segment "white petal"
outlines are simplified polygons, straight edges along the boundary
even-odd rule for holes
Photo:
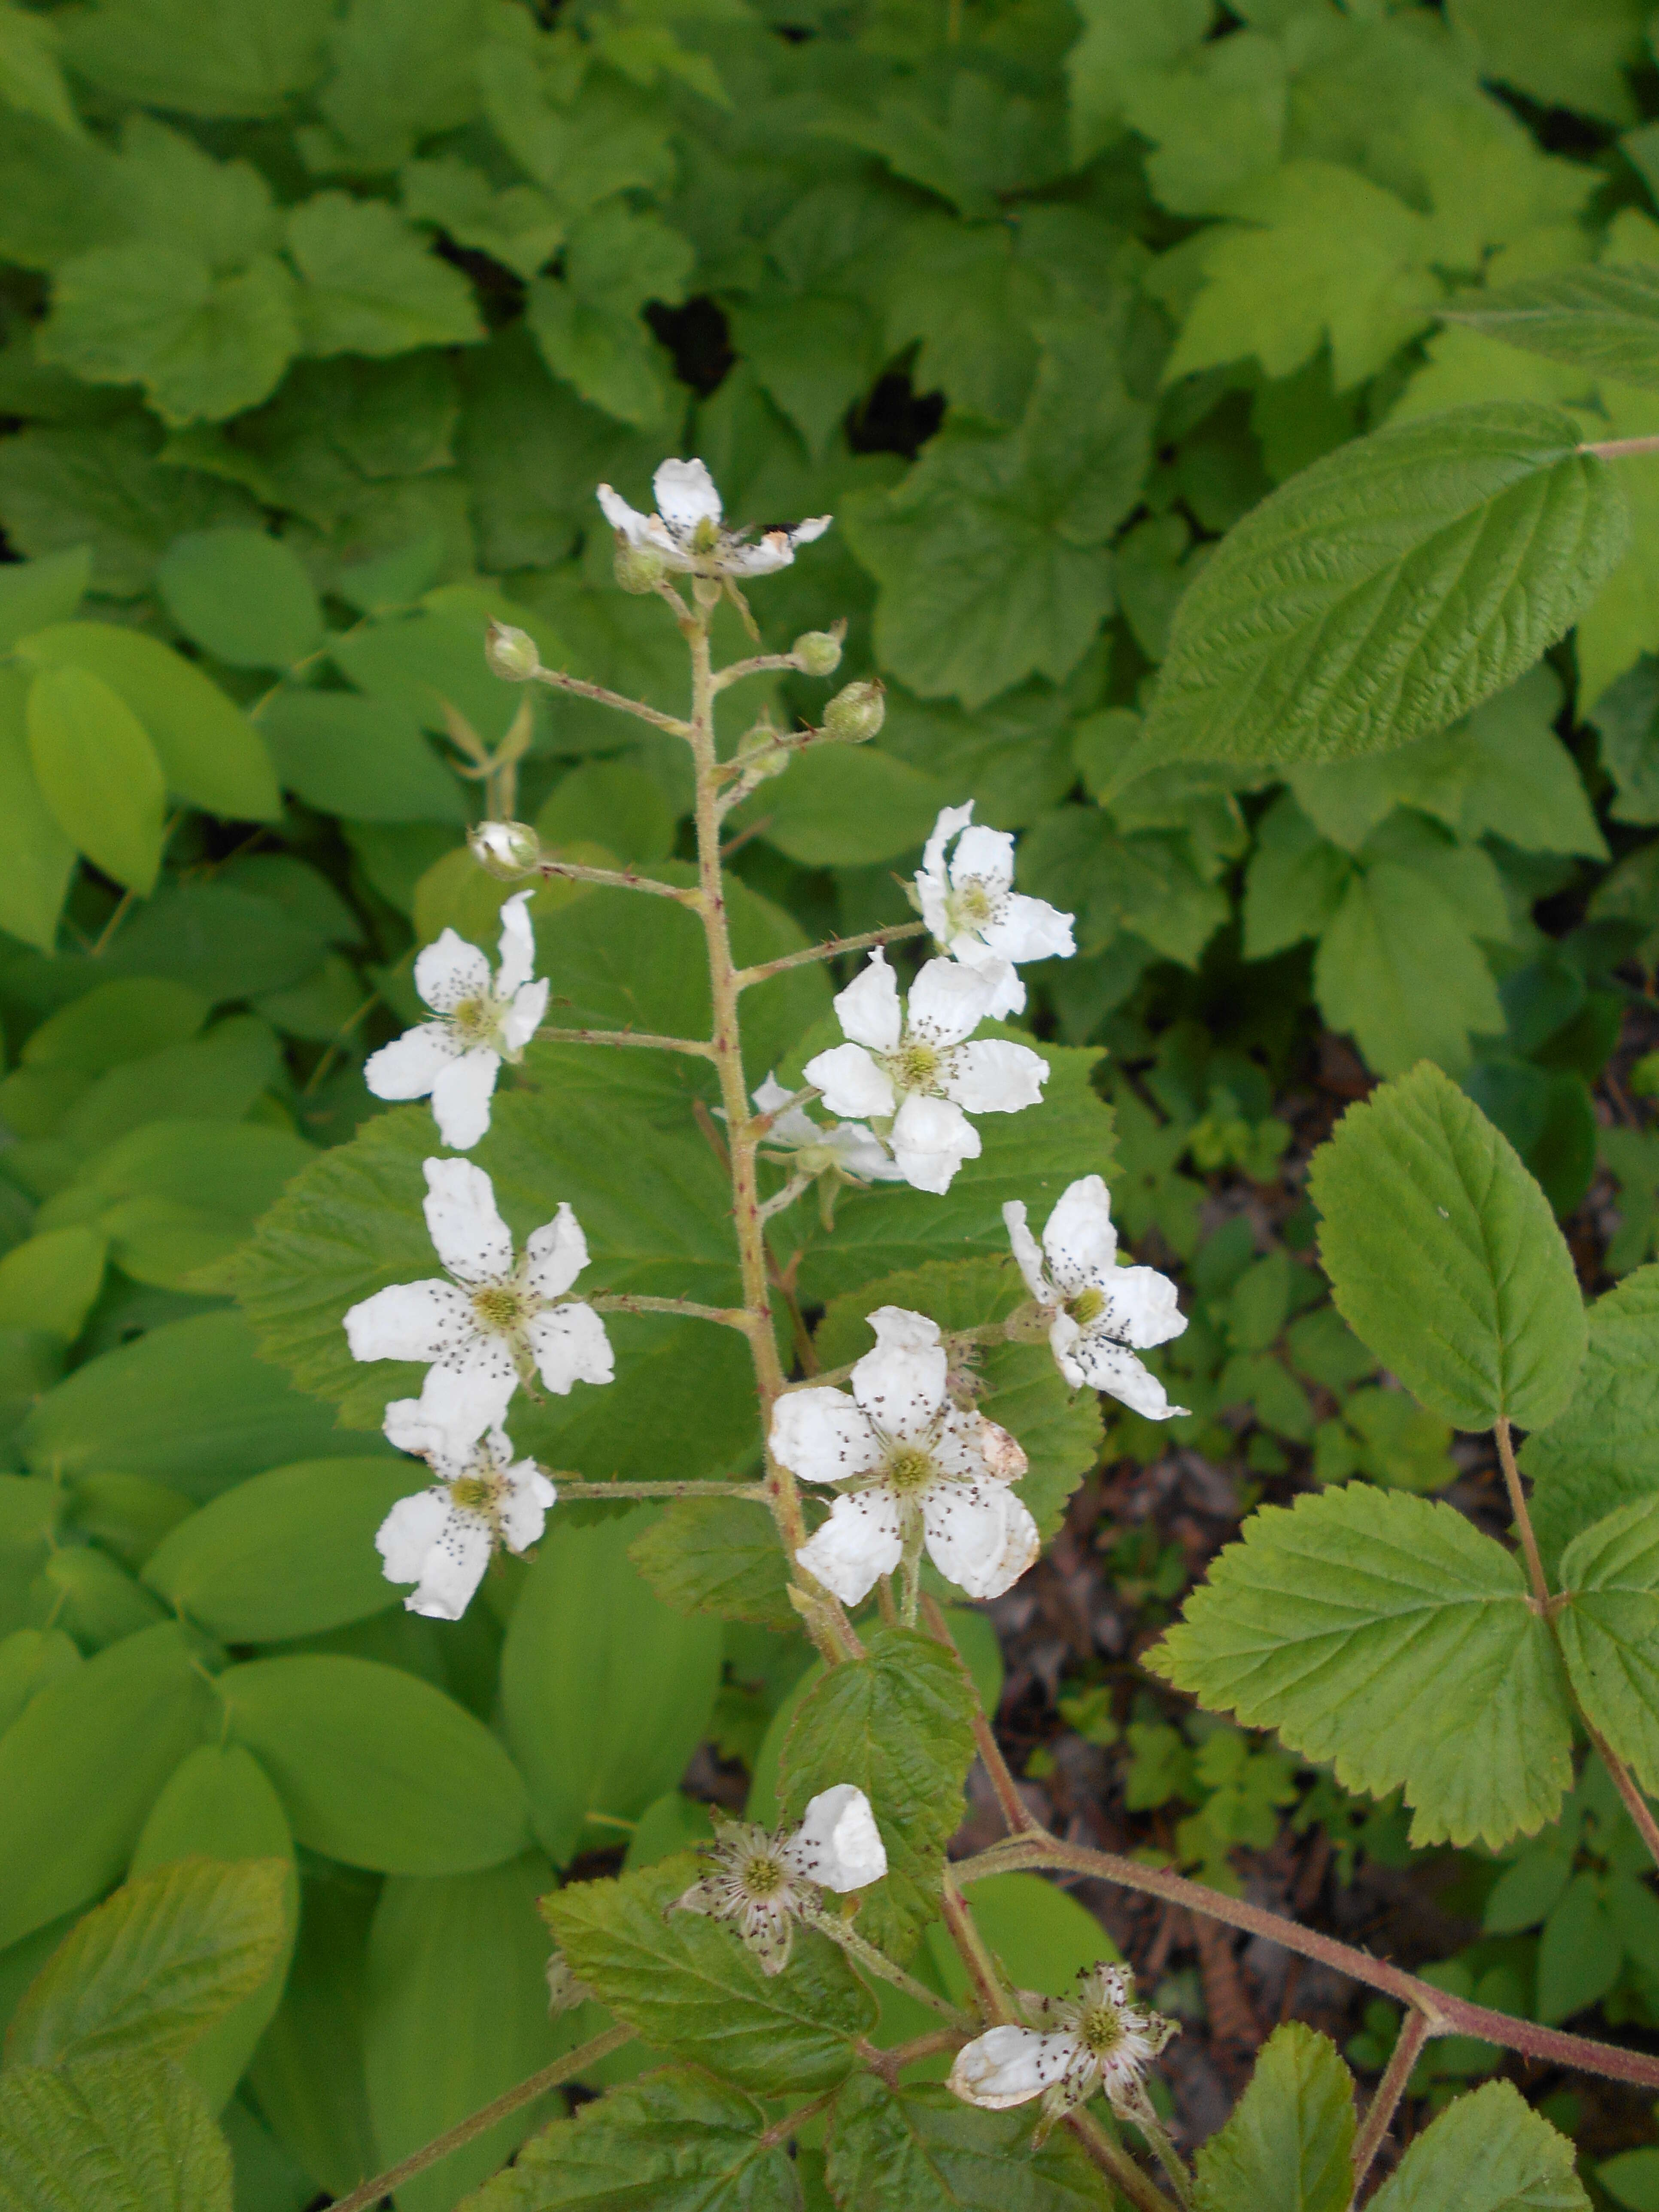
[[[902,1180],[902,1172],[865,1123],[844,1121],[822,1134],[821,1140],[833,1152],[845,1172],[866,1181]]]
[[[528,1284],[542,1298],[551,1300],[566,1292],[588,1263],[588,1251],[585,1236],[568,1202],[560,1204],[554,1220],[532,1232],[526,1243],[525,1275]]]
[[[1000,1482],[978,1486],[939,1486],[924,1495],[923,1512],[928,1554],[941,1574],[975,1600],[1002,1595],[1036,1559],[1041,1547],[1036,1523],[1021,1501]]]
[[[798,1563],[845,1604],[860,1603],[882,1575],[890,1573],[899,1563],[902,1552],[897,1504],[890,1492],[879,1488],[836,1498],[828,1522],[794,1554]]]
[[[748,578],[773,574],[793,563],[794,541],[791,533],[781,529],[768,532],[760,540],[750,545],[726,544],[720,557],[720,566],[733,577]]]
[[[849,1043],[828,1049],[808,1062],[803,1072],[805,1081],[822,1091],[829,1110],[838,1115],[883,1116],[893,1112],[896,1098],[890,1079],[862,1044]]]
[[[1009,1431],[981,1413],[976,1416],[979,1425],[978,1446],[988,1472],[999,1481],[1019,1482],[1029,1472],[1029,1458],[1023,1447]]]
[[[547,1510],[556,1502],[556,1490],[532,1460],[511,1463],[505,1470],[506,1489],[498,1510],[503,1540],[509,1549],[520,1553],[540,1539],[544,1528]]]
[[[908,1028],[911,1033],[923,1035],[931,1042],[950,1047],[969,1036],[986,1015],[992,993],[985,979],[975,969],[949,958],[934,958],[923,965],[910,989],[908,1004]]]
[[[815,542],[823,535],[832,525],[833,515],[826,515],[804,519],[792,526],[789,533],[795,546]]]
[[[397,1501],[381,1525],[374,1540],[383,1559],[386,1579],[396,1583],[418,1582],[428,1554],[447,1525],[452,1510],[447,1490],[431,1487]]]
[[[1042,1252],[1029,1227],[1026,1206],[1021,1201],[1006,1201],[1001,1212],[1017,1264],[1033,1298],[1044,1304],[1053,1304],[1053,1294],[1044,1276]]]
[[[964,933],[951,939],[950,947],[953,957],[975,970],[983,980],[988,992],[986,1019],[1000,1019],[1024,1010],[1027,998],[1026,988],[1009,959],[988,953],[980,938]]]
[[[1101,1336],[1084,1333],[1073,1347],[1068,1358],[1060,1361],[1062,1373],[1074,1386],[1081,1384],[1108,1393],[1150,1420],[1163,1420],[1186,1413],[1188,1409],[1170,1404],[1163,1385],[1130,1351]]]
[[[1177,1287],[1170,1279],[1148,1266],[1116,1268],[1103,1287],[1108,1301],[1107,1322],[1112,1336],[1138,1348],[1152,1346],[1180,1336],[1188,1326],[1188,1317],[1179,1310]]]
[[[1046,902],[1012,893],[1000,915],[982,931],[984,941],[991,949],[1010,961],[1021,962],[1073,956],[1073,915],[1060,911]]]
[[[771,1114],[785,1105],[793,1093],[776,1080],[775,1071],[769,1071],[768,1074],[751,1093],[753,1105],[758,1114]]]
[[[491,1180],[486,1172],[469,1161],[428,1159],[423,1164],[428,1191],[422,1207],[431,1238],[443,1265],[461,1282],[472,1285],[503,1280],[514,1269],[512,1238],[495,1206]]]
[[[677,532],[690,532],[698,522],[706,520],[718,525],[722,516],[722,501],[705,465],[700,459],[685,460],[665,459],[654,474],[653,487],[659,514]]]
[[[1043,1232],[1043,1247],[1054,1281],[1067,1296],[1089,1287],[1109,1291],[1116,1274],[1117,1235],[1111,1219],[1109,1194],[1102,1176],[1093,1175],[1072,1182],[1055,1203]]]
[[[387,1403],[383,1421],[383,1432],[398,1449],[429,1460],[447,1481],[462,1473],[477,1440],[471,1437],[458,1438],[434,1423],[418,1399],[404,1399]]]
[[[881,947],[874,948],[865,968],[834,1000],[833,1004],[845,1036],[853,1042],[878,1052],[890,1053],[896,1049],[902,1036],[902,1020],[897,982]],[[854,1112],[878,1110],[868,1107],[831,1109]]]
[[[825,1387],[788,1391],[781,1395],[774,1407],[769,1441],[772,1454],[802,1481],[831,1484],[845,1477],[871,1472],[881,1463],[882,1452],[869,1423],[854,1400],[842,1391]]]
[[[487,1570],[494,1546],[490,1526],[481,1516],[452,1510],[422,1564],[417,1586],[405,1601],[406,1609],[425,1617],[459,1621]]]
[[[477,1048],[452,1061],[432,1085],[432,1111],[442,1141],[455,1151],[470,1151],[489,1128],[492,1097],[501,1064],[500,1055],[490,1049]]]
[[[614,1354],[600,1317],[584,1304],[572,1303],[536,1316],[526,1330],[542,1380],[555,1395],[567,1395],[576,1381],[599,1386],[611,1382],[614,1373]]]
[[[501,1040],[509,1054],[520,1054],[532,1039],[544,1016],[550,986],[546,978],[524,984],[517,989],[501,1021]]]
[[[994,2027],[958,2052],[947,2082],[952,2092],[968,2103],[992,2110],[1006,2109],[1034,2100],[1066,2072],[1079,2052],[1076,2039],[1069,2035],[1046,2035],[1023,2027],[1007,2025]]]
[[[915,879],[922,918],[928,930],[937,942],[944,944],[951,935],[951,924],[947,903],[949,886],[943,874],[935,875],[921,872]]]
[[[959,885],[975,880],[983,883],[994,897],[1010,891],[1013,879],[1014,837],[1007,833],[977,825],[964,830],[951,860],[951,873],[953,884]]]
[[[806,1804],[799,1829],[778,1853],[793,1869],[841,1895],[861,1888],[884,1877],[888,1870],[887,1856],[868,1798],[856,1785],[842,1783],[817,1795]]]
[[[913,1187],[936,1194],[945,1192],[963,1159],[978,1158],[982,1148],[980,1135],[957,1105],[947,1100],[913,1095],[906,1098],[895,1120],[890,1136],[895,1158],[905,1178]]]
[[[421,1024],[370,1055],[362,1067],[365,1085],[374,1096],[390,1101],[408,1101],[428,1095],[440,1074],[456,1059],[459,1048],[447,1023],[440,1021]]]
[[[648,527],[648,518],[631,507],[609,484],[602,483],[598,487],[596,496],[608,521],[633,544],[637,545],[645,541]]]
[[[434,1361],[477,1334],[476,1320],[467,1294],[452,1284],[436,1279],[390,1286],[349,1309],[343,1320],[351,1354],[357,1360],[392,1359]]]
[[[974,811],[974,801],[959,807],[946,807],[941,810],[924,847],[922,874],[943,881],[946,879],[945,851],[950,841],[971,824]]]
[[[1015,1112],[1041,1103],[1042,1085],[1048,1073],[1048,1064],[1030,1048],[1002,1040],[982,1039],[960,1046],[940,1085],[948,1097],[971,1112]]]
[[[895,1308],[883,1308],[869,1317],[877,1329],[878,1345],[854,1364],[850,1379],[857,1401],[872,1425],[885,1437],[917,1437],[928,1429],[945,1399],[949,1357],[939,1341],[938,1326],[923,1316]]]
[[[417,1402],[418,1418],[447,1438],[450,1455],[464,1462],[480,1437],[501,1425],[517,1386],[518,1376],[511,1354],[498,1337],[477,1339],[460,1358],[433,1364],[428,1372]]]
[[[488,995],[492,981],[486,956],[452,928],[446,928],[436,940],[420,952],[413,966],[416,988],[422,1000],[439,1013],[448,1014],[465,1000]]]
[[[532,927],[526,909],[532,893],[527,890],[516,894],[504,902],[501,910],[501,927],[495,988],[498,996],[507,999],[530,981],[534,969],[536,949]]]

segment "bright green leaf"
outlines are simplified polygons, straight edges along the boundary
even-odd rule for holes
[[[1511,2083],[1492,2082],[1455,2101],[1408,2147],[1400,2166],[1370,2199],[1376,2212],[1436,2212],[1455,2204],[1458,2212],[1589,2212],[1589,2200],[1577,2179],[1572,2144],[1526,2104]]]
[[[1562,1586],[1571,1597],[1556,1622],[1564,1659],[1584,1715],[1650,1791],[1659,1792],[1659,1498],[1638,1498],[1575,1536],[1562,1553],[1559,1571]]]
[[[1259,2212],[1269,2203],[1281,2212],[1346,2212],[1354,2184],[1350,2157],[1355,2130],[1354,2081],[1333,2044],[1298,2022],[1278,2027],[1259,2055],[1249,2084],[1226,2124],[1198,2150],[1198,2212]]]
[[[264,532],[222,529],[186,535],[175,541],[161,565],[156,580],[169,611],[183,630],[217,659],[235,666],[283,670],[311,653],[322,640],[322,614],[311,580],[295,555],[279,540]]]
[[[1548,358],[1643,389],[1659,389],[1659,268],[1638,263],[1613,266],[1569,269],[1510,288],[1477,293],[1443,311],[1444,319]]]
[[[754,823],[766,840],[803,866],[866,866],[891,860],[921,845],[947,797],[937,779],[883,751],[827,745],[797,757],[781,777],[767,781],[732,819],[737,830]]]
[[[93,1226],[75,1224],[41,1231],[0,1256],[0,1327],[47,1328],[70,1342],[78,1336],[103,1281],[107,1246],[105,1236]]]
[[[42,793],[30,757],[25,711],[30,681],[23,671],[9,667],[0,671],[0,928],[48,953],[56,943],[58,919],[77,856],[75,843],[64,831]]]
[[[1571,1400],[1551,1424],[1530,1435],[1522,1450],[1521,1465],[1534,1484],[1533,1518],[1546,1565],[1552,1570],[1569,1540],[1620,1506],[1659,1492],[1659,1267],[1638,1268],[1590,1306],[1588,1317],[1589,1348]]]
[[[1504,1138],[1438,1070],[1425,1064],[1348,1110],[1330,1142],[1315,1155],[1309,1190],[1322,1215],[1321,1252],[1338,1308],[1371,1351],[1431,1410],[1462,1430],[1486,1428],[1502,1417],[1530,1429],[1549,1423],[1571,1398],[1584,1354],[1588,1328],[1571,1257],[1546,1199]]]
[[[105,872],[144,896],[154,888],[162,852],[166,795],[162,769],[145,730],[121,698],[99,677],[76,667],[40,669],[30,686],[27,708],[29,754],[38,787],[64,832]]]
[[[1450,1507],[1355,1482],[1282,1508],[1266,1506],[1247,1522],[1243,1540],[1223,1550],[1178,1623],[1146,1662],[1212,1709],[1233,1711],[1244,1726],[1275,1728],[1288,1747],[1315,1761],[1334,1760],[1340,1782],[1380,1797],[1403,1785],[1415,1844],[1482,1838],[1493,1848],[1554,1818],[1571,1777],[1570,1711],[1565,1683],[1547,1626],[1530,1610],[1520,1562]]]

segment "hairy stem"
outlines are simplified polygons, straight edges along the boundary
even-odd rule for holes
[[[660,1314],[698,1319],[724,1326],[748,1334],[749,1316],[743,1308],[714,1308],[681,1297],[656,1297],[620,1292],[601,1292],[583,1300],[594,1311],[641,1315]]]
[[[712,689],[715,694],[722,692],[734,684],[761,673],[799,670],[799,665],[793,653],[763,653],[731,664],[713,676]]]
[[[688,887],[669,884],[629,870],[613,870],[590,866],[544,855],[535,862],[528,872],[547,878],[592,884],[599,886],[622,889],[662,896],[694,908],[700,903],[701,892]]]
[[[792,2111],[766,2130],[757,2140],[759,2147],[772,2148],[785,2141],[802,2127],[833,2106],[839,2093],[839,2089],[832,2090]]]
[[[1466,2033],[1534,2057],[1659,2091],[1659,2057],[1549,2028],[1448,1994],[1361,1949],[1301,1925],[1290,1918],[1166,1871],[1114,1854],[1063,1841],[1043,1832],[1009,1838],[950,1869],[957,1885],[1022,1868],[1054,1868],[1101,1879],[1153,1896],[1246,1930],[1322,1963],[1425,2014],[1435,2034]]]
[[[1353,2175],[1352,2204],[1357,2206],[1363,2185],[1396,2113],[1418,2057],[1433,2030],[1431,2021],[1420,2010],[1407,2010],[1399,2037],[1379,2086],[1370,2101],[1351,2154]]]
[[[974,1728],[976,1747],[1009,1828],[1016,1833],[1038,1831],[1040,1825],[1024,1802],[995,1737],[994,1726],[983,1710],[972,1676],[955,1642],[942,1609],[930,1595],[923,1595],[922,1610],[929,1634],[950,1650],[962,1676],[974,1692]]]
[[[1192,2212],[1194,2203],[1192,2176],[1161,2122],[1149,2113],[1144,2113],[1133,2122],[1153,2150],[1184,2212]]]
[[[811,947],[737,971],[734,981],[739,992],[793,968],[926,934],[927,924],[920,921],[892,926],[846,938],[831,937]]]
[[[1141,2212],[1175,2212],[1170,2201],[1093,2114],[1083,2108],[1067,2113],[1065,2123],[1097,2165]]]
[[[1606,459],[1659,454],[1659,435],[1650,434],[1623,439],[1579,444],[1577,451]]]
[[[616,1047],[634,1047],[672,1052],[712,1060],[716,1056],[709,1041],[684,1038],[627,1030],[613,1031],[578,1028],[544,1027],[535,1033],[539,1041]]]
[[[326,2212],[368,2212],[406,2181],[548,2091],[572,2079],[633,2039],[635,2030],[618,2025],[582,2045],[507,2091],[393,2166],[327,2206]]]
[[[1526,1560],[1534,1611],[1547,1614],[1550,1604],[1550,1594],[1513,1448],[1510,1423],[1506,1417],[1500,1417],[1495,1425],[1494,1432],[1513,1517]]]
[[[769,1492],[764,1483],[724,1483],[695,1479],[681,1480],[603,1481],[565,1480],[554,1470],[549,1478],[555,1481],[561,1500],[663,1498],[672,1498],[725,1497],[750,1500],[769,1509]]]
[[[1579,1708],[1581,1716],[1595,1748],[1656,1863],[1659,1866],[1659,1826],[1646,1799],[1627,1767]]]
[[[676,736],[687,737],[691,733],[689,726],[681,720],[598,684],[538,665],[532,678],[554,689],[628,714]]]
[[[897,1966],[856,1931],[852,1923],[827,1910],[808,1914],[808,1921],[864,1968],[941,2015],[960,2034],[971,2035],[975,2023],[957,2007]]]
[[[941,1916],[969,1976],[982,2018],[988,2025],[1016,2023],[1018,2017],[1003,1987],[995,1961],[980,1934],[953,1877],[953,1869],[947,1866],[941,1874]]]

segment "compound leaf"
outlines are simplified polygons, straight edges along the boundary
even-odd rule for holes
[[[827,2174],[835,2203],[866,2212],[1092,2212],[1101,2203],[1099,2174],[1075,2140],[1060,2129],[1036,2154],[1031,2151],[1032,2111],[985,2112],[967,2106],[941,2086],[889,2087],[866,2072],[851,2081],[838,2100],[828,2152]]]

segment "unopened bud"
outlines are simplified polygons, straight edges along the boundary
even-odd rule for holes
[[[865,680],[848,684],[830,701],[823,713],[823,732],[828,738],[837,742],[854,744],[871,740],[882,728],[885,717],[884,687],[878,680]]]
[[[525,682],[533,678],[540,665],[539,653],[534,640],[525,630],[492,620],[489,629],[485,649],[486,660],[493,674],[508,682]]]
[[[654,591],[666,574],[666,566],[659,554],[647,547],[635,546],[619,538],[615,552],[613,571],[617,583],[625,592],[634,595],[646,595]]]
[[[472,830],[468,842],[476,860],[493,876],[502,880],[512,880],[533,870],[541,858],[541,840],[534,827],[521,822],[483,822]]]
[[[844,625],[840,625],[833,631],[811,631],[797,637],[792,648],[792,657],[803,672],[812,677],[826,677],[836,671],[842,658]]]
[[[779,732],[764,720],[752,726],[738,742],[737,757],[744,763],[747,775],[764,779],[781,775],[790,764],[790,756],[781,744]]]

